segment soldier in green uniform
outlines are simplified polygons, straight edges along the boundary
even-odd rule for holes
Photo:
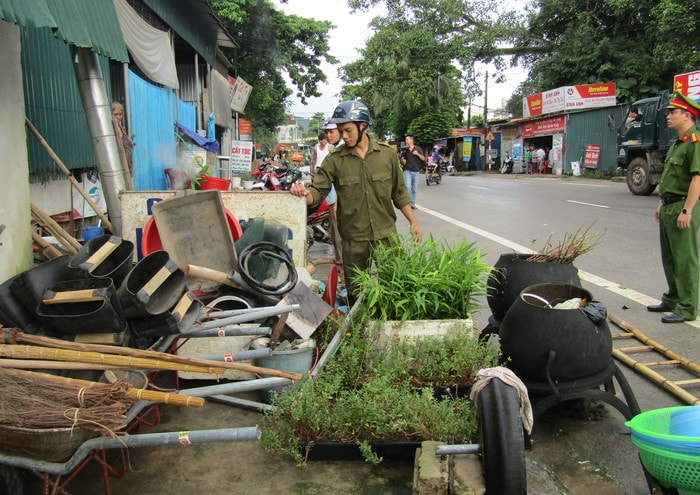
[[[369,111],[365,104],[355,99],[339,103],[331,119],[338,127],[345,145],[327,156],[308,189],[301,183],[296,184],[289,190],[293,195],[306,198],[307,205],[312,206],[319,204],[334,185],[337,192],[337,221],[342,243],[342,263],[350,301],[354,301],[355,288],[352,283],[352,268],[366,269],[370,266],[373,249],[379,242],[387,243],[396,230],[396,217],[395,208],[400,210],[409,223],[411,234],[420,240],[421,231],[411,206],[411,198],[406,189],[398,158],[393,148],[370,137],[366,132],[370,122]]]
[[[669,289],[664,293],[660,304],[647,306],[648,311],[672,313],[661,318],[663,323],[678,323],[695,320],[698,312],[698,290],[700,274],[700,267],[698,249],[698,230],[700,226],[700,208],[696,208],[700,194],[700,139],[695,121],[700,114],[700,104],[676,91],[667,107],[667,125],[677,133],[677,137],[672,143],[667,156],[659,187],[660,203],[655,212],[655,217],[660,226],[660,242],[662,262]]]

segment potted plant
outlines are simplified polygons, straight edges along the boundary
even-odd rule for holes
[[[375,262],[369,270],[356,272],[354,280],[370,317],[385,321],[384,332],[387,336],[444,334],[454,320],[471,321],[470,316],[479,306],[477,298],[485,294],[488,275],[492,267],[483,261],[483,256],[474,243],[469,243],[463,239],[450,246],[429,236],[420,244],[409,238],[397,236],[390,245],[378,245],[373,255]]]
[[[273,409],[266,412],[261,423],[263,448],[270,453],[282,451],[288,453],[301,465],[314,458],[314,449],[323,449],[321,455],[324,459],[349,459],[361,455],[366,461],[379,462],[388,449],[399,443],[406,458],[411,458],[421,441],[432,440],[450,443],[473,443],[475,435],[473,408],[467,397],[451,393],[450,383],[471,381],[479,369],[493,365],[498,359],[486,346],[468,337],[470,328],[455,329],[451,337],[426,336],[396,340],[382,349],[376,345],[381,329],[377,322],[364,317],[364,323],[356,324],[355,329],[348,332],[333,358],[320,373],[310,375],[294,390],[277,395],[272,399]],[[435,394],[434,385],[447,386],[446,395]],[[358,454],[347,454],[348,446],[355,450]]]
[[[247,190],[251,189],[251,188],[255,182],[255,177],[249,172],[242,174],[241,179],[241,184],[243,188]]]
[[[471,322],[468,317],[477,306],[475,297],[483,294],[489,267],[473,244],[462,242],[451,248],[428,237],[423,244],[398,236],[391,245],[378,247],[375,253],[375,266],[365,272],[357,272],[356,280],[360,288],[360,303],[353,307],[352,322],[333,357],[320,372],[312,372],[296,389],[274,397],[272,410],[265,413],[262,423],[263,446],[267,452],[285,451],[302,465],[313,456],[312,452],[322,443],[333,442],[335,455],[342,450],[335,443],[354,445],[366,460],[378,462],[382,453],[379,446],[399,442],[413,442],[414,449],[421,441],[432,440],[454,443],[471,443],[474,437],[473,410],[469,400],[455,391],[458,386],[470,385],[479,369],[495,365],[499,357],[487,345],[474,339]],[[436,317],[451,321],[442,331],[413,332],[408,335],[385,330],[388,319],[409,320]],[[444,392],[436,395],[436,388]]]
[[[579,256],[593,249],[602,239],[602,234],[590,232],[592,224],[585,228],[581,227],[575,233],[565,233],[562,239],[554,244],[550,235],[543,248],[535,253],[510,253],[502,254],[496,263],[488,280],[487,297],[488,304],[496,321],[500,322],[521,291],[526,287],[537,283],[558,282],[578,286],[582,285],[577,270],[573,264],[574,260]]]

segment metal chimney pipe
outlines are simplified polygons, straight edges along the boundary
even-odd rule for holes
[[[112,234],[118,236],[122,236],[122,225],[121,206],[119,195],[121,191],[127,190],[125,175],[121,162],[116,135],[111,114],[111,105],[107,95],[106,88],[97,56],[91,49],[71,46],[74,70],[80,95],[86,115],[88,127],[92,141],[97,166],[108,210],[109,218],[115,230]]]

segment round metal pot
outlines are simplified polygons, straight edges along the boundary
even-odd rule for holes
[[[597,324],[581,309],[553,309],[556,304],[576,298],[592,301],[591,293],[582,288],[567,284],[545,283],[526,287],[507,312],[502,322],[499,332],[503,356],[509,359],[508,367],[522,379],[541,382],[550,381],[566,382],[591,376],[603,371],[610,362],[612,353],[612,337],[605,318]]]
[[[515,253],[507,253],[500,256],[491,272],[487,282],[487,301],[494,317],[497,321],[502,321],[506,313],[523,289],[532,285],[550,282],[558,282],[578,286],[582,285],[576,269],[572,263],[555,263],[527,261],[531,254]]]

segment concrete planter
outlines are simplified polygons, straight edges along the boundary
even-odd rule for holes
[[[421,320],[393,321],[387,322],[382,326],[377,344],[382,349],[388,342],[395,341],[401,341],[405,339],[430,336],[442,336],[447,335],[451,332],[455,332],[466,327],[470,329],[470,338],[476,339],[479,331],[475,331],[473,327],[473,319],[467,319],[431,320]]]

